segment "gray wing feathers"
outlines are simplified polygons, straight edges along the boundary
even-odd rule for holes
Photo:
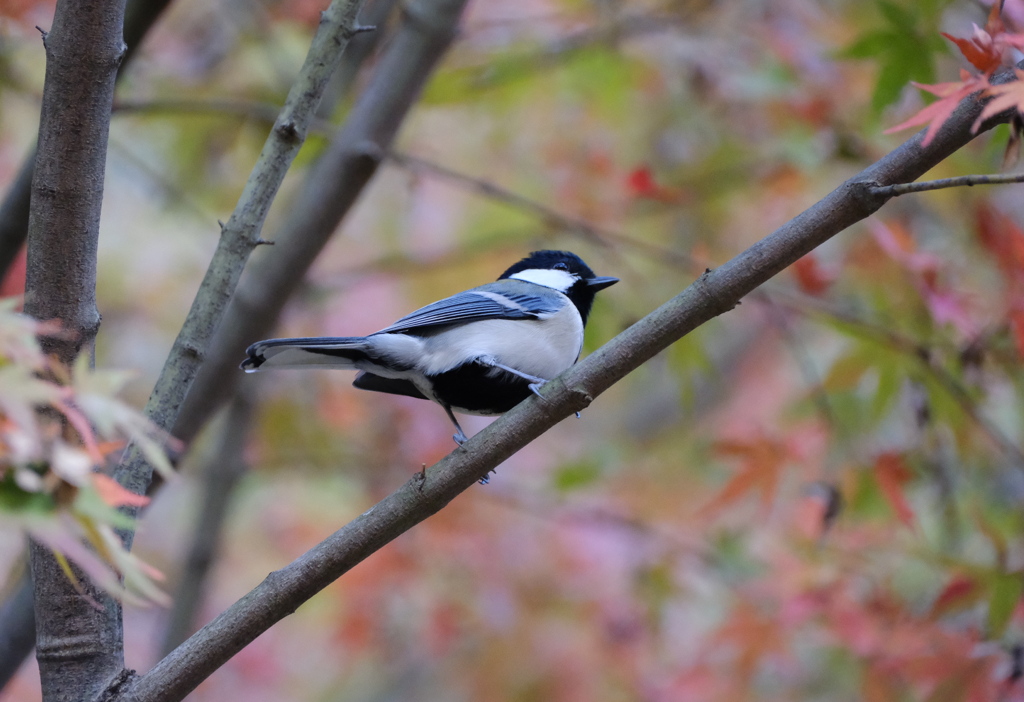
[[[511,294],[489,290],[489,285],[474,290],[466,291],[434,303],[415,311],[375,334],[403,332],[489,319],[536,319],[542,315],[557,312],[561,306],[557,300],[546,300],[538,296],[518,293]]]

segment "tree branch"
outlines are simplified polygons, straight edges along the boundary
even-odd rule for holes
[[[997,174],[995,175],[969,175],[922,182],[914,182],[872,187],[872,190],[875,194],[888,197],[893,197],[905,194],[923,192],[955,187],[971,187],[977,185],[1024,183],[1024,174]]]
[[[200,507],[195,522],[180,582],[175,594],[163,645],[164,654],[171,651],[195,631],[196,614],[202,603],[207,574],[215,558],[234,489],[247,470],[244,454],[253,414],[253,393],[250,385],[248,390],[243,388],[236,393],[226,412],[216,448],[202,461],[199,490]]]
[[[0,607],[0,621],[4,628],[4,634],[0,638],[0,688],[13,677],[35,644],[35,625],[33,605],[33,589],[27,561],[20,558],[21,568],[24,572],[18,580],[13,591]]]
[[[355,21],[361,0],[334,0],[321,16],[321,21],[305,61],[268,138],[229,220],[222,228],[218,245],[183,326],[176,339],[144,411],[147,417],[162,429],[170,430],[177,419],[182,402],[194,379],[215,331],[223,316],[250,254],[259,243],[261,230],[271,204],[289,167],[302,146],[326,85],[348,42],[360,30]],[[132,445],[113,474],[121,484],[139,494],[143,494],[151,481],[153,468],[138,448]],[[134,533],[123,534],[126,544],[130,548]]]
[[[278,232],[271,238],[277,243],[273,249],[262,253],[247,270],[173,428],[172,434],[188,444],[222,403],[229,397],[241,374],[237,372],[240,350],[271,331],[284,305],[375,172],[435,66],[454,38],[466,0],[419,0],[407,8],[400,26],[343,126],[307,176]]]
[[[51,30],[44,37],[46,68],[39,127],[38,150],[32,181],[28,234],[25,312],[40,320],[59,319],[67,334],[39,339],[42,348],[68,367],[80,352],[90,353],[100,321],[95,298],[97,251],[110,115],[116,73],[126,50],[122,37],[125,0],[98,0],[86,3],[58,0]],[[79,572],[77,590],[47,547],[30,543],[30,560],[35,592],[36,643],[43,697],[46,702],[92,698],[124,667],[120,605],[100,591]]]
[[[693,329],[736,306],[741,298],[828,239],[878,210],[889,198],[873,194],[872,186],[914,180],[973,138],[971,127],[983,104],[968,97],[927,147],[922,147],[922,132],[852,179],[800,215],[716,270],[708,270],[694,284],[542,388],[543,398],[530,397],[425,472],[417,472],[405,485],[286,567],[269,575],[262,583],[157,664],[139,680],[127,698],[136,701],[177,700],[256,637],[373,552],[440,509],[507,458],[562,419],[590,404],[603,391]]]

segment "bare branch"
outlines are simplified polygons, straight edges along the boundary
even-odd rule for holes
[[[178,699],[253,639],[379,548],[437,511],[551,426],[591,403],[603,391],[699,325],[733,308],[746,295],[823,242],[878,210],[889,199],[872,193],[874,184],[912,181],[973,138],[971,127],[982,106],[973,98],[965,100],[927,148],[921,146],[922,132],[794,219],[719,268],[701,275],[691,286],[542,388],[543,398],[530,397],[422,474],[418,470],[401,488],[285,568],[270,574],[262,583],[156,665],[132,690],[131,699],[140,702]]]
[[[229,404],[216,448],[202,463],[200,479],[200,505],[179,585],[176,591],[163,646],[165,654],[172,650],[194,632],[196,614],[203,601],[206,577],[215,559],[234,488],[246,472],[247,466],[243,456],[253,414],[253,392],[242,387]]]
[[[335,231],[374,173],[431,73],[455,35],[466,0],[416,0],[414,12],[406,11],[401,25],[380,58],[368,85],[359,97],[348,118],[307,176],[306,182],[295,197],[279,231],[274,234],[275,247],[255,259],[242,280],[206,360],[174,426],[173,434],[187,443],[193,439],[212,414],[228,398],[242,374],[237,371],[239,351],[253,341],[268,334],[292,292],[300,285],[305,273]]]
[[[263,224],[281,182],[304,141],[326,85],[355,29],[360,0],[334,0],[321,16],[321,21],[305,61],[228,222],[222,228],[218,245],[182,329],[177,337],[145,409],[145,414],[161,428],[169,430],[177,419],[181,404],[193,381],[215,331],[226,309],[250,254],[258,245]],[[143,494],[151,481],[153,468],[138,449],[132,446],[114,473],[117,480],[134,492]],[[130,546],[133,534],[125,533],[126,544]]]
[[[872,188],[873,193],[883,196],[893,197],[905,194],[922,192],[957,187],[971,187],[977,185],[986,185],[1020,183],[1024,182],[1024,174],[1001,174],[999,175],[969,175],[929,181],[896,184],[883,186],[879,185]]]

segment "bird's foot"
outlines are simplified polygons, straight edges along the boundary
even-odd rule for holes
[[[452,437],[456,444],[461,447],[467,440],[468,442],[468,437],[460,430]]]

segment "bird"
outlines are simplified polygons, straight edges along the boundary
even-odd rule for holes
[[[542,385],[577,362],[583,346],[584,330],[597,292],[619,282],[618,278],[595,275],[579,256],[568,251],[542,250],[533,252],[504,271],[497,281],[466,290],[414,311],[389,326],[367,336],[264,339],[249,346],[240,368],[249,373],[280,368],[345,369],[358,371],[353,383],[356,388],[429,400],[442,406],[455,428],[454,441],[460,446],[468,439],[454,413],[488,416],[503,414],[539,390]]]

